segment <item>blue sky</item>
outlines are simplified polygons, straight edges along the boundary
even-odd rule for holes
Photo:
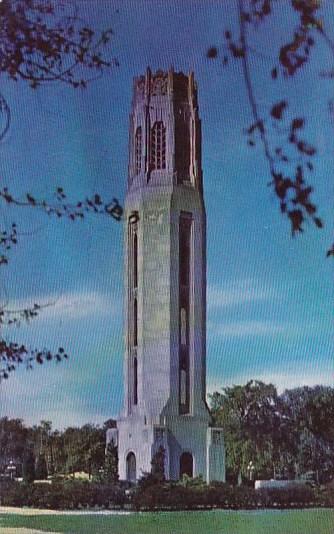
[[[280,31],[288,16],[280,3],[275,25],[269,23],[252,39],[260,53],[251,64],[254,86],[261,109],[267,110],[283,94],[289,99],[291,111],[298,110],[307,117],[307,133],[319,148],[310,182],[315,186],[314,199],[326,224],[322,232],[307,224],[305,234],[292,239],[288,223],[280,215],[275,195],[266,185],[270,179],[260,144],[250,150],[242,131],[250,125],[251,117],[239,65],[235,63],[224,69],[219,60],[209,62],[205,56],[208,46],[221,43],[225,26],[236,28],[235,1],[115,1],[100,0],[93,2],[77,1],[90,25],[98,29],[113,27],[112,53],[121,65],[80,91],[56,84],[33,91],[22,84],[3,80],[2,90],[11,107],[12,121],[8,134],[0,146],[0,183],[21,195],[28,191],[45,198],[60,184],[73,200],[98,192],[106,199],[116,197],[124,201],[127,167],[128,122],[133,76],[143,73],[147,67],[189,71],[194,70],[199,89],[199,102],[203,131],[203,171],[208,224],[208,248],[207,379],[208,391],[255,378],[275,383],[280,390],[304,384],[333,384],[333,342],[332,329],[333,263],[324,256],[331,242],[333,183],[333,126],[328,115],[328,101],[332,96],[332,83],[318,78],[319,64],[324,70],[331,68],[330,57],[323,46],[318,47],[310,65],[292,81],[272,82],[270,76],[276,46],[287,36]],[[122,225],[103,217],[91,217],[82,223],[51,219],[32,210],[14,210],[0,204],[0,222],[5,226],[15,220],[23,234],[18,247],[11,253],[9,266],[1,269],[0,299],[12,308],[27,304],[55,302],[29,325],[7,330],[2,335],[36,347],[65,347],[71,356],[69,361],[58,365],[52,363],[29,372],[21,369],[0,386],[0,415],[23,418],[29,424],[44,419],[52,420],[56,428],[89,422],[101,423],[120,411],[123,397],[122,374],[123,350],[122,332],[123,242]],[[334,6],[329,0],[323,2],[325,20],[334,20]]]

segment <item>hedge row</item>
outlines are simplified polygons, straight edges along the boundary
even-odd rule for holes
[[[0,503],[4,506],[25,506],[38,508],[55,509],[69,509],[92,508],[96,507],[101,508],[108,508],[123,507],[127,500],[124,489],[119,486],[114,486],[103,484],[97,484],[86,481],[66,481],[49,484],[42,483],[28,484],[15,482],[0,485]]]
[[[251,487],[243,486],[236,487],[221,483],[214,483],[209,486],[205,484],[191,483],[185,486],[177,483],[166,483],[161,485],[139,487],[135,493],[132,502],[133,506],[138,510],[148,510],[161,509],[172,510],[208,508],[248,509],[265,508],[302,508],[318,506],[334,507],[334,488],[320,489],[297,485],[287,488],[270,488],[255,490]]]
[[[130,493],[125,491],[125,487],[120,484],[116,485],[110,485],[85,481],[63,481],[50,484],[27,484],[15,482],[0,483],[0,504],[6,506],[25,506],[38,508],[53,509],[108,508],[112,509],[126,506],[138,510],[175,510],[213,508],[246,509],[267,508],[303,508],[313,506],[323,506],[334,507],[334,489],[320,490],[305,486],[297,486],[292,488],[255,490],[249,487],[235,487],[220,483],[213,484],[209,486],[203,484],[185,485],[169,482],[135,487]]]
[[[285,489],[271,489],[255,490],[249,487],[233,487],[226,484],[212,484],[211,486],[195,487],[185,487],[175,484],[167,483],[162,485],[149,487],[135,493],[133,500],[134,507],[138,510],[169,509],[177,510],[182,509],[211,508],[248,509],[265,508],[275,507],[284,508],[315,506],[319,504],[319,499],[314,490],[307,486],[297,486],[293,488]]]

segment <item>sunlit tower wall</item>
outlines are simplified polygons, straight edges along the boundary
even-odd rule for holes
[[[165,476],[175,480],[184,474],[192,476],[202,475],[206,480],[225,480],[225,458],[222,429],[210,429],[206,395],[206,218],[203,194],[201,155],[201,124],[198,113],[197,89],[193,74],[157,71],[154,75],[148,68],[145,75],[134,79],[132,108],[130,116],[128,181],[125,205],[125,295],[124,340],[125,346],[124,369],[124,408],[116,429],[109,432],[108,438],[117,442],[118,448],[120,478],[134,481],[150,470],[152,457],[162,445],[165,452]]]

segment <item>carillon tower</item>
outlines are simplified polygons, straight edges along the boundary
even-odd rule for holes
[[[206,219],[203,195],[201,156],[201,125],[198,113],[197,89],[193,74],[157,71],[154,75],[148,68],[146,75],[135,78],[130,123],[128,180],[125,208],[125,306],[124,409],[115,429],[108,431],[107,440],[118,444],[119,474],[121,479],[136,480],[151,469],[151,460],[161,446],[165,451],[165,478],[177,479],[184,474],[191,476],[201,475],[208,481],[225,479],[225,461],[222,429],[210,429],[206,395]]]

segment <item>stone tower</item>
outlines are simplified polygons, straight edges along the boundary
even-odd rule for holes
[[[118,444],[119,478],[134,481],[151,470],[151,459],[162,445],[165,452],[165,474],[167,479],[177,479],[185,473],[191,476],[201,475],[208,481],[225,479],[225,461],[222,429],[210,429],[206,395],[206,219],[203,195],[201,156],[201,124],[198,114],[197,89],[193,74],[157,71],[154,75],[148,68],[146,75],[135,78],[130,123],[128,183],[125,205],[125,307],[124,410],[117,423],[117,429],[108,430],[107,440]]]

